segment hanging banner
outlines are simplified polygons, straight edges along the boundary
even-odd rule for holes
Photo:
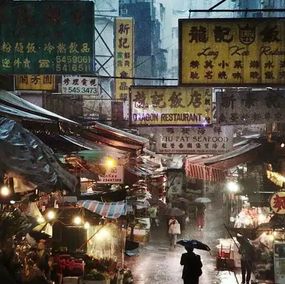
[[[198,85],[225,86],[234,85],[238,86],[253,85],[280,85],[285,83],[285,19],[275,18],[259,18],[235,19],[232,18],[228,19],[179,19],[179,85]]]
[[[270,201],[270,205],[274,213],[279,214],[285,214],[285,192],[277,192],[271,197]]]
[[[131,86],[130,103],[130,124],[138,126],[157,125],[155,126],[195,125],[199,125],[211,123],[212,117],[212,90],[208,88],[188,88],[173,86],[162,87],[144,86]]]
[[[0,13],[0,74],[89,74],[93,72],[94,52],[94,3],[89,1],[62,1],[58,2],[52,1],[4,1],[7,3],[1,4]]]
[[[35,90],[50,91],[55,90],[55,76],[53,75],[17,75],[19,76],[15,76],[16,81],[16,90]]]
[[[62,76],[62,82],[61,87],[62,85],[62,90],[61,90],[63,94],[77,94],[88,95],[92,95],[92,97],[99,96],[100,92],[98,82],[98,78],[96,77],[91,77],[71,76]]]
[[[239,91],[229,90],[224,92],[217,92],[217,123],[222,124],[257,124],[277,122],[285,122],[285,115],[284,111],[285,107],[285,92],[272,90],[264,91]]]
[[[115,99],[120,100],[127,101],[128,99],[130,86],[133,85],[133,79],[126,79],[132,77],[133,77],[134,71],[133,72],[134,66],[134,23],[133,18],[122,17],[115,19],[115,77],[120,77],[115,79]]]
[[[229,126],[218,127],[217,125],[213,127],[189,128],[159,128],[155,130],[156,150],[157,153],[177,154],[218,154],[227,152],[233,149],[233,127]]]
[[[109,171],[103,176],[99,176],[99,181],[98,179],[97,183],[106,184],[123,184],[124,182],[124,170],[123,166],[116,166],[116,167]]]

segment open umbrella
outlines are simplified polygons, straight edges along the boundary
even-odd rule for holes
[[[240,245],[240,249],[239,249],[241,252],[249,257],[253,257],[255,250],[254,246],[251,243],[248,238],[244,237],[243,235],[237,234],[236,238]]]
[[[197,240],[180,240],[176,243],[179,244],[185,247],[193,247],[191,248],[202,250],[209,251],[211,250],[209,246]]]
[[[181,216],[185,214],[185,212],[180,209],[176,207],[172,207],[174,208],[167,208],[164,213],[164,215],[173,216],[178,217],[176,216]]]
[[[196,198],[194,201],[197,203],[210,203],[211,201],[212,200],[206,197],[198,197],[200,198]]]

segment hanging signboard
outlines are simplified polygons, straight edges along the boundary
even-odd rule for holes
[[[272,196],[270,201],[270,205],[274,213],[279,214],[285,214],[285,192],[277,192]]]
[[[93,72],[94,42],[94,3],[89,1],[77,1],[79,2],[62,1],[58,2],[52,1],[47,2],[43,1],[11,1],[6,3],[1,4],[0,15],[0,32],[1,36],[0,43],[0,74],[87,74]]]
[[[246,85],[284,85],[285,81],[285,19],[269,18],[231,19],[179,19],[179,84],[182,85],[209,85],[213,86]]]
[[[278,122],[285,122],[285,91],[275,91],[270,90],[266,91],[239,91],[229,90],[225,92],[217,92],[217,123],[222,124],[254,124]]]
[[[100,94],[98,82],[98,78],[96,77],[91,77],[71,76],[62,76],[62,85],[61,83],[62,89],[62,93],[65,94],[77,94],[86,95],[99,96]]]
[[[107,173],[103,176],[99,176],[99,181],[98,179],[97,183],[106,184],[123,184],[124,182],[124,167],[122,166],[116,166],[116,167],[106,172]]]
[[[121,17],[115,19],[115,78],[115,99],[120,100],[127,101],[129,93],[129,88],[133,83],[133,79],[128,79],[133,77],[134,71],[134,23],[133,18]]]
[[[217,125],[213,127],[189,128],[159,128],[155,131],[156,141],[156,153],[182,154],[218,154],[227,152],[233,149],[233,127],[229,126],[218,127]]]
[[[55,90],[55,76],[53,75],[19,75],[15,77],[16,87],[17,90],[35,90],[50,91]]]
[[[173,86],[162,87],[144,86],[131,86],[130,103],[130,124],[138,126],[157,125],[155,126],[195,125],[199,125],[211,123],[212,115],[212,91],[208,88],[188,88]]]

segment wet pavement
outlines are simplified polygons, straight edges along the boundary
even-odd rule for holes
[[[181,254],[186,251],[182,246],[178,245],[174,249],[170,249],[168,237],[166,230],[166,219],[159,225],[159,228],[152,228],[150,240],[148,244],[140,248],[140,253],[138,256],[126,257],[126,265],[130,267],[134,276],[134,283],[139,284],[155,284],[153,283],[164,284],[183,283],[181,278],[182,272],[182,267],[180,263]],[[209,205],[207,205],[206,216],[206,225],[203,231],[198,231],[193,222],[190,222],[180,238],[187,239],[197,239],[209,245],[212,250],[210,255],[208,251],[196,250],[194,252],[200,255],[203,263],[203,272],[199,282],[201,284],[230,284],[241,283],[241,277],[239,268],[235,272],[229,271],[216,271],[216,247],[219,238],[228,237],[225,231],[223,223],[223,215],[222,200],[219,196]]]

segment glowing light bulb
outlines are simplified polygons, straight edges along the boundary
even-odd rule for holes
[[[82,218],[79,216],[75,216],[73,219],[73,223],[76,225],[80,225],[82,222]]]
[[[6,185],[2,186],[0,190],[0,194],[4,197],[6,197],[10,195],[11,194],[11,190],[6,186],[4,186]]]

